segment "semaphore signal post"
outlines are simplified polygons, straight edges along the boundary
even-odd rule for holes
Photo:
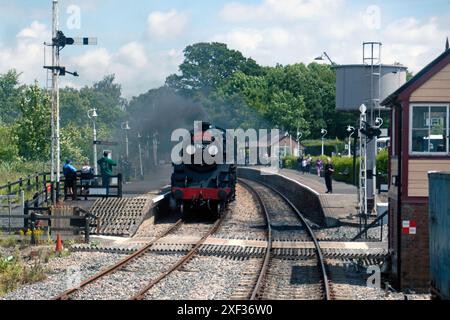
[[[66,70],[66,67],[60,65],[60,52],[68,45],[97,45],[97,38],[72,38],[66,37],[62,31],[60,31],[59,20],[59,4],[58,0],[53,0],[52,11],[52,43],[44,43],[45,46],[52,47],[52,64],[49,66],[44,64],[44,69],[47,69],[51,76],[52,107],[51,110],[51,177],[52,191],[52,200],[57,202],[59,198],[59,193],[61,177],[60,175],[61,167],[60,129],[60,117],[59,94],[59,77],[68,74],[78,77],[79,76],[77,72],[70,72]]]

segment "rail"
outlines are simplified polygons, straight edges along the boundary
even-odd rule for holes
[[[53,298],[53,300],[69,300],[72,295],[80,290],[106,276],[115,272],[126,265],[145,254],[151,247],[161,239],[172,232],[183,224],[185,222],[182,220],[178,220],[175,224],[163,232],[163,233],[136,252],[128,256],[117,263],[100,272],[96,274],[90,278],[84,281],[76,287],[70,289]]]
[[[316,237],[310,225],[306,219],[291,201],[285,196],[277,190],[270,186],[264,183],[258,181],[254,181],[268,188],[273,191],[286,201],[286,202],[297,215],[300,219],[304,225],[308,233],[314,244],[317,257],[322,280],[323,282],[324,300],[329,300],[331,299],[329,282],[326,268],[324,260],[325,261],[319,242]],[[254,193],[258,194],[256,191]],[[263,279],[264,277],[260,278]]]
[[[269,266],[271,253],[272,253],[273,242],[272,231],[270,216],[264,203],[262,199],[258,193],[248,184],[239,178],[239,182],[253,194],[256,198],[264,214],[267,225],[267,241],[268,243],[265,254],[263,264],[260,271],[257,282],[250,298],[250,300],[256,300],[260,294],[262,287],[263,287],[264,279],[267,273]]]

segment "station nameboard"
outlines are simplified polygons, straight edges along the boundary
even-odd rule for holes
[[[120,144],[118,142],[102,141],[94,141],[93,144],[95,145],[112,146],[116,146]]]

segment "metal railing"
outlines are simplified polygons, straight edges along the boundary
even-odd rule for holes
[[[97,229],[97,235],[100,226],[100,222],[98,218],[86,210],[79,208],[74,208],[74,214],[67,216],[59,216],[53,215],[53,207],[30,208],[28,207],[24,209],[24,214],[4,215],[0,215],[0,218],[23,219],[24,223],[22,228],[16,227],[11,227],[9,228],[0,226],[0,230],[17,231],[25,229],[31,231],[31,244],[37,244],[35,229],[41,228],[47,230],[48,234],[52,234],[52,232],[69,231],[76,233],[84,232],[84,238],[86,243],[89,243],[91,230],[93,227]],[[63,220],[69,220],[69,228],[57,228],[52,226],[55,221],[60,221]],[[38,222],[46,222],[48,225],[42,226]]]
[[[49,207],[56,202],[53,198],[53,191],[55,187],[50,180],[51,173],[37,173],[20,179],[14,182],[10,182],[0,187],[0,230],[16,231],[22,229],[27,226],[24,215],[26,215],[28,210],[37,210]],[[94,176],[86,183],[82,183],[81,175],[77,174],[75,185],[75,195],[72,197],[81,200],[91,198],[122,198],[123,194],[123,179],[121,174],[116,175],[111,177],[111,181],[108,194],[102,184],[102,178],[100,175]],[[58,201],[64,197],[65,183],[65,179],[62,178],[59,190],[56,192]],[[22,217],[24,222],[20,222]]]
[[[384,225],[383,221],[386,216],[388,215],[389,211],[386,211],[386,212],[379,216],[379,217],[366,227],[351,240],[352,241],[356,241],[365,235],[367,239],[367,232],[371,229],[377,227],[378,225],[381,226],[381,230],[380,241],[383,241],[383,231]]]

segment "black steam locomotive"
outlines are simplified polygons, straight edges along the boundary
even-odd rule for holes
[[[190,132],[190,143],[184,146],[181,152],[183,159],[180,164],[173,164],[174,170],[171,179],[171,203],[172,209],[178,209],[183,213],[189,209],[207,208],[208,212],[220,217],[224,210],[227,204],[235,199],[237,176],[237,166],[234,164],[227,164],[226,148],[227,142],[227,138],[226,131],[207,123],[202,123],[201,128]],[[210,156],[206,162],[204,158],[204,155]],[[221,153],[224,157],[219,157]]]

